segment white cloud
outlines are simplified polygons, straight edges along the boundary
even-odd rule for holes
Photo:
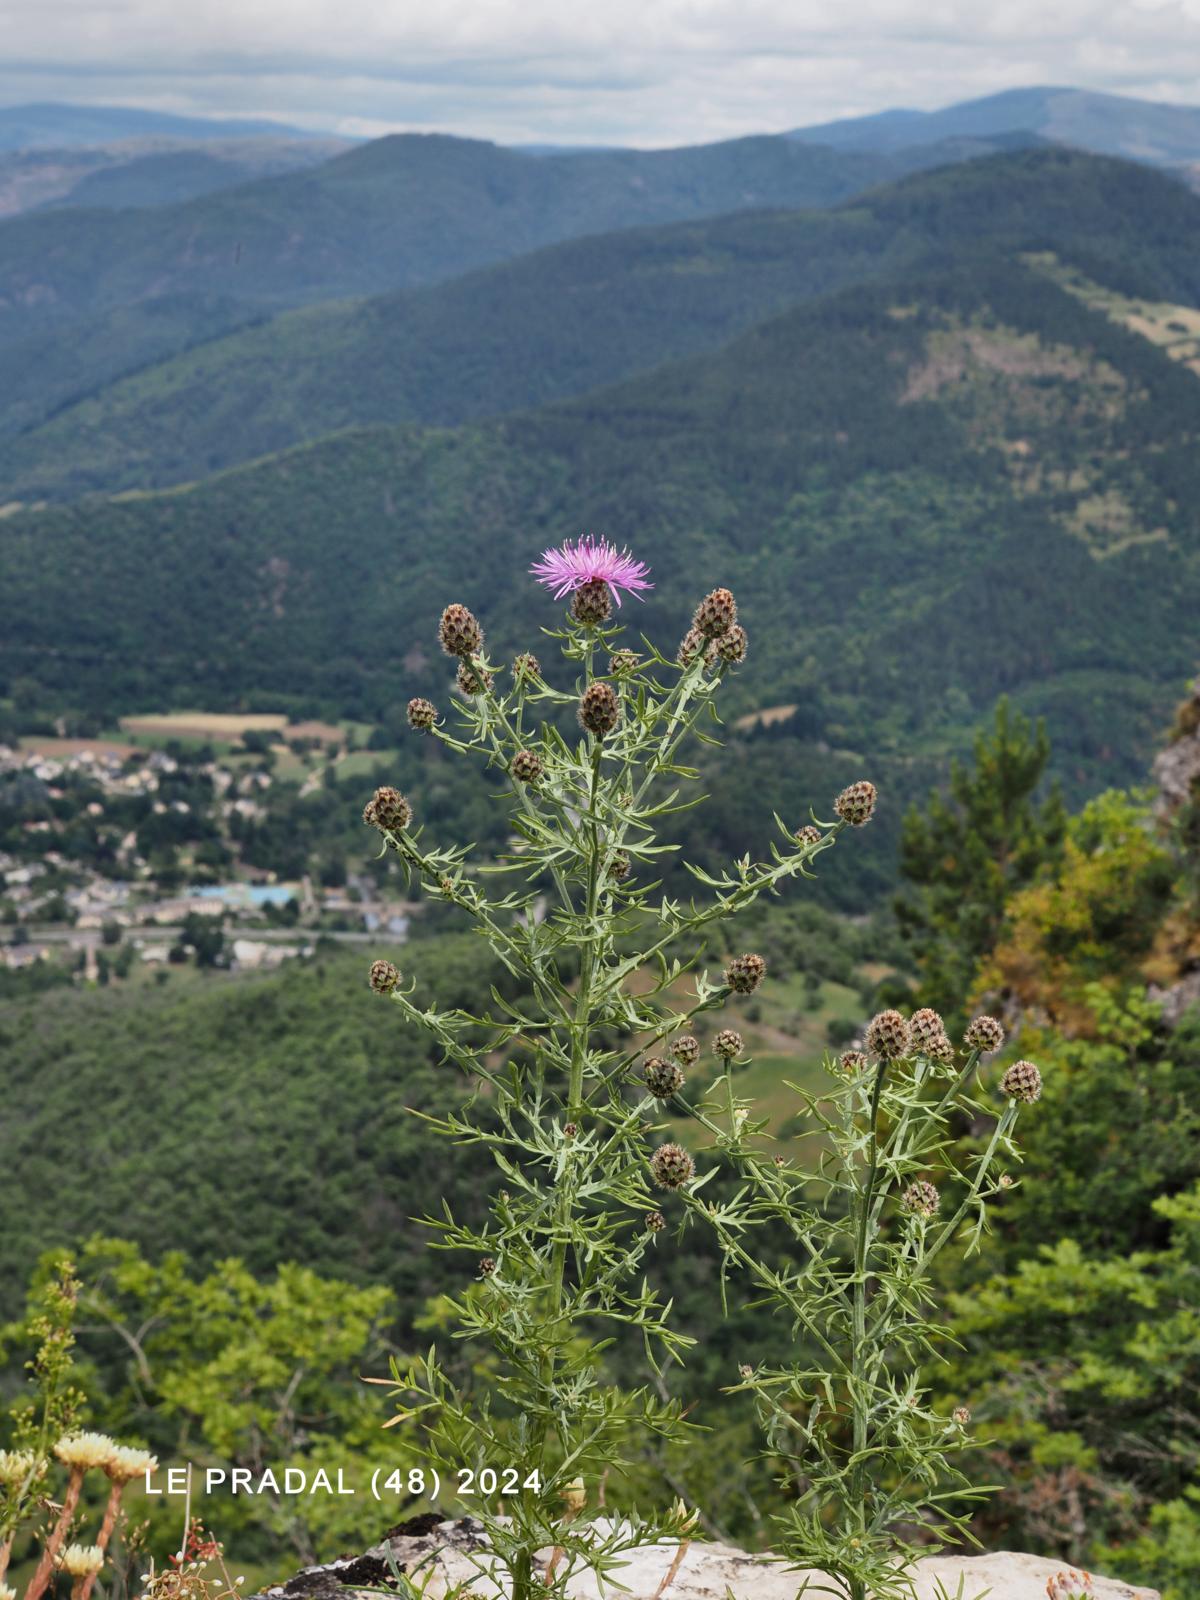
[[[5,41],[0,101],[56,98],[208,113],[256,114],[352,132],[437,128],[497,139],[679,143],[778,129],[900,105],[926,108],[1022,84],[1067,84],[1200,103],[1200,0],[1005,0],[986,8],[977,0],[600,0],[590,5],[548,0],[187,0],[0,0],[0,35]]]

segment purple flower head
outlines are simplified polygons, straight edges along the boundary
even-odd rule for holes
[[[601,581],[609,586],[620,606],[622,588],[641,599],[640,591],[654,587],[648,580],[649,568],[631,555],[627,548],[619,551],[609,540],[585,536],[575,541],[567,540],[558,548],[547,549],[529,571],[559,599],[590,582]]]

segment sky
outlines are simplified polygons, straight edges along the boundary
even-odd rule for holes
[[[200,115],[264,116],[316,129],[371,136],[393,130],[444,131],[510,142],[613,143],[658,147],[788,128],[900,106],[929,109],[1007,88],[1037,84],[1069,85],[1164,101],[1200,104],[1200,0],[919,0],[0,0],[0,105],[45,100],[128,105]]]

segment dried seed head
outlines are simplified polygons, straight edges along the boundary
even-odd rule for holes
[[[540,678],[541,674],[540,664],[537,657],[531,653],[526,652],[516,656],[512,664],[512,675],[516,679]]]
[[[725,634],[737,621],[737,608],[732,592],[725,588],[717,588],[705,597],[697,607],[693,617],[692,628],[709,640]]]
[[[866,1070],[869,1064],[868,1057],[862,1052],[855,1050],[848,1050],[841,1055],[839,1062],[841,1069],[849,1076],[855,1076]]]
[[[468,662],[464,660],[459,663],[456,678],[457,686],[460,692],[467,696],[474,696],[491,690],[495,676],[489,671],[481,671],[475,668]]]
[[[719,636],[709,644],[706,658],[711,666],[719,661],[734,665],[742,663],[747,656],[748,640],[744,627],[735,623],[724,633]]]
[[[475,616],[464,606],[458,603],[449,605],[443,612],[439,627],[439,640],[444,651],[451,656],[466,657],[480,654],[485,636]]]
[[[668,1100],[684,1085],[684,1075],[677,1061],[655,1057],[647,1060],[644,1067],[644,1077],[649,1092],[658,1099]]]
[[[852,826],[860,826],[868,822],[874,813],[877,796],[875,786],[867,780],[861,780],[846,787],[837,797],[834,802],[834,809],[841,818]]]
[[[427,731],[435,726],[437,719],[437,710],[432,702],[422,697],[414,697],[408,702],[407,719],[411,728],[421,731]]]
[[[631,868],[631,862],[629,856],[624,852],[616,852],[613,857],[608,869],[608,875],[616,881],[620,882],[625,880],[629,875]]]
[[[1000,1087],[1003,1093],[1013,1099],[1027,1103],[1032,1103],[1040,1097],[1042,1090],[1042,1078],[1038,1067],[1033,1063],[1026,1060],[1021,1060],[1008,1067],[1001,1080]]]
[[[640,658],[637,653],[630,649],[622,648],[613,652],[609,662],[609,676],[618,676],[633,671],[638,666]]]
[[[694,627],[688,630],[683,637],[677,651],[677,660],[680,666],[685,668],[691,666],[696,660],[702,656],[706,648],[706,640],[704,635]]]
[[[612,614],[612,597],[607,583],[599,579],[593,579],[582,584],[572,594],[571,613],[575,620],[585,627],[597,626],[609,620]]]
[[[689,1153],[676,1143],[664,1143],[653,1154],[650,1160],[651,1173],[655,1183],[661,1188],[671,1190],[678,1189],[691,1180],[695,1172],[695,1164]]]
[[[604,681],[594,681],[588,687],[581,698],[578,713],[580,722],[584,729],[601,738],[612,732],[618,724],[620,717],[619,701],[611,685]]]
[[[1096,1590],[1090,1574],[1070,1569],[1052,1576],[1047,1582],[1047,1592],[1048,1600],[1096,1600]]]
[[[929,1218],[935,1216],[940,1204],[940,1195],[935,1186],[927,1180],[922,1179],[914,1182],[904,1191],[901,1203],[904,1210],[912,1214]]]
[[[959,1406],[953,1409],[952,1417],[954,1422],[960,1427],[964,1428],[970,1423],[971,1417],[971,1412],[969,1408],[965,1406]]]
[[[967,1048],[985,1053],[991,1053],[1000,1049],[1004,1043],[1005,1033],[999,1021],[990,1015],[982,1014],[973,1019],[965,1031],[964,1042]]]
[[[412,807],[406,797],[393,787],[379,787],[364,809],[363,817],[364,823],[374,826],[383,832],[396,832],[405,830],[412,821]]]
[[[760,955],[753,953],[746,953],[730,959],[725,969],[725,981],[736,994],[752,994],[761,984],[766,972],[766,962]]]
[[[399,970],[390,962],[382,959],[374,962],[370,968],[369,985],[372,990],[380,994],[389,994],[396,988],[400,980]]]
[[[700,1047],[698,1040],[693,1035],[681,1035],[672,1041],[670,1048],[673,1055],[684,1066],[692,1065],[699,1059]]]
[[[876,1056],[890,1060],[898,1059],[906,1054],[909,1048],[909,1026],[900,1012],[889,1008],[877,1014],[869,1024],[866,1036],[867,1049]]]
[[[493,1276],[497,1269],[497,1263],[492,1257],[485,1257],[480,1260],[478,1267],[478,1272],[481,1277],[487,1278]]]
[[[667,1227],[666,1219],[661,1211],[654,1210],[647,1213],[645,1217],[645,1228],[652,1233],[662,1232]]]
[[[811,845],[819,842],[823,837],[822,831],[814,825],[808,824],[798,829],[795,834],[795,839],[797,843],[803,846]]]
[[[514,779],[521,783],[530,784],[537,782],[544,774],[544,764],[542,758],[535,752],[528,750],[521,750],[513,757],[510,770]]]
[[[713,1040],[713,1049],[717,1055],[728,1061],[740,1056],[744,1048],[743,1040],[741,1034],[733,1029],[728,1028],[718,1031]]]

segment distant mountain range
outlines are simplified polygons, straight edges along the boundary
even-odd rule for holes
[[[788,137],[839,149],[894,153],[948,139],[987,139],[1002,133],[1026,132],[1050,141],[1100,153],[1168,166],[1200,163],[1200,106],[1173,105],[1064,87],[1033,87],[1010,90],[930,112],[896,109],[873,115],[808,126],[794,131]]]
[[[303,129],[263,119],[190,117],[129,107],[91,106],[60,103],[34,103],[0,108],[0,150],[49,148],[60,149],[90,145],[102,145],[125,139],[166,138],[196,141],[253,136],[270,136],[294,139],[313,136]],[[328,134],[318,133],[314,137],[327,138]]]

